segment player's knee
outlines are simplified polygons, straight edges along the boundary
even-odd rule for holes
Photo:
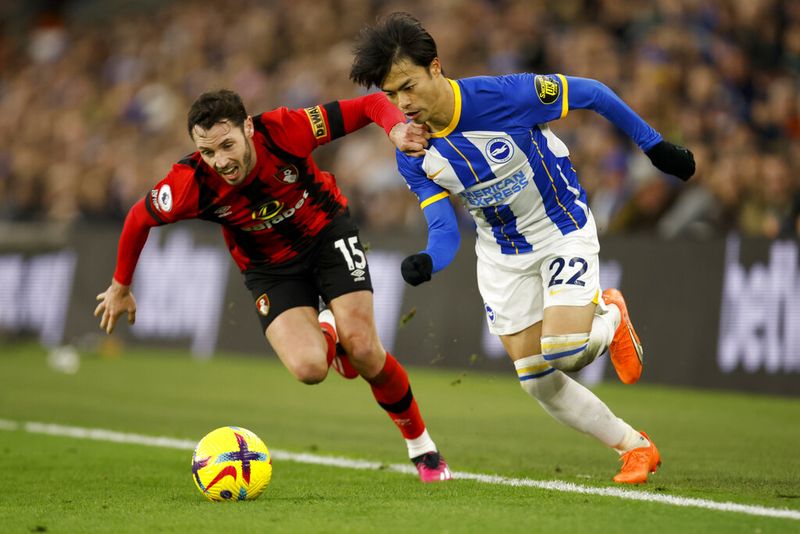
[[[595,359],[596,354],[592,354],[589,345],[589,333],[580,333],[576,334],[570,334],[546,336],[541,337],[541,347],[544,360],[551,366],[565,372],[574,372],[581,369],[590,363]]]
[[[290,371],[296,379],[308,385],[312,385],[320,383],[326,378],[328,371],[327,362],[323,361],[301,361],[288,366]]]
[[[340,342],[345,350],[351,363],[358,367],[363,367],[373,361],[381,354],[379,345],[374,336],[367,331],[356,331],[346,334],[343,338],[340,334]]]

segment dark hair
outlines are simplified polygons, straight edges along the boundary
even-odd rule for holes
[[[433,38],[423,27],[419,20],[408,13],[395,12],[377,21],[374,25],[362,28],[358,35],[353,49],[354,59],[350,74],[351,81],[366,87],[380,86],[388,74],[393,64],[404,58],[408,58],[416,65],[426,67],[438,56],[436,44]]]
[[[214,124],[227,120],[234,126],[241,127],[248,116],[240,96],[236,93],[226,89],[216,91],[203,93],[195,101],[189,110],[187,123],[189,135],[193,138],[193,130],[196,125],[208,131]]]

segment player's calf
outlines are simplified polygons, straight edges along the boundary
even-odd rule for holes
[[[576,372],[595,360],[599,353],[596,346],[590,342],[590,333],[579,333],[577,334],[551,335],[541,337],[541,344],[543,359],[551,366],[565,372]]]

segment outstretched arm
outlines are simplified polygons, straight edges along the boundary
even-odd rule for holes
[[[374,93],[360,98],[339,101],[344,121],[345,130],[348,133],[362,127],[370,122],[374,122],[382,127],[387,133],[394,144],[400,151],[412,156],[423,156],[430,134],[424,126],[413,123],[405,123],[405,117],[399,109],[390,102],[383,93]]]
[[[157,224],[147,212],[144,200],[140,200],[130,210],[126,218],[119,242],[116,269],[110,286],[96,297],[99,303],[95,310],[94,315],[101,318],[100,327],[108,334],[112,333],[119,317],[127,312],[129,325],[135,323],[136,305],[135,299],[130,289],[130,286],[138,259],[147,239],[150,228]]]
[[[569,109],[591,109],[604,117],[631,137],[650,159],[654,166],[663,172],[673,175],[685,181],[695,173],[695,165],[693,154],[687,149],[664,140],[661,135],[650,126],[607,86],[596,80],[576,77],[566,77],[568,89],[566,91]]]
[[[353,132],[373,122],[382,127],[399,150],[410,155],[423,155],[430,134],[421,126],[405,123],[405,116],[381,93],[374,93],[357,98],[335,101],[303,109],[292,110],[281,108],[264,113],[254,119],[257,129],[263,125],[280,148],[298,157],[307,157],[317,147]]]

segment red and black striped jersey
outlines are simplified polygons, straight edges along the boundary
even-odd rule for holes
[[[289,261],[311,245],[323,229],[339,214],[346,210],[347,200],[340,191],[332,174],[319,169],[310,154],[315,148],[375,121],[388,131],[404,117],[380,92],[351,100],[336,101],[323,105],[294,110],[279,108],[254,117],[255,167],[241,184],[232,187],[204,162],[199,152],[194,152],[174,165],[169,173],[129,212],[120,241],[115,279],[125,285],[129,284],[150,227],[196,218],[220,224],[233,259],[242,271],[261,265],[276,265]]]

